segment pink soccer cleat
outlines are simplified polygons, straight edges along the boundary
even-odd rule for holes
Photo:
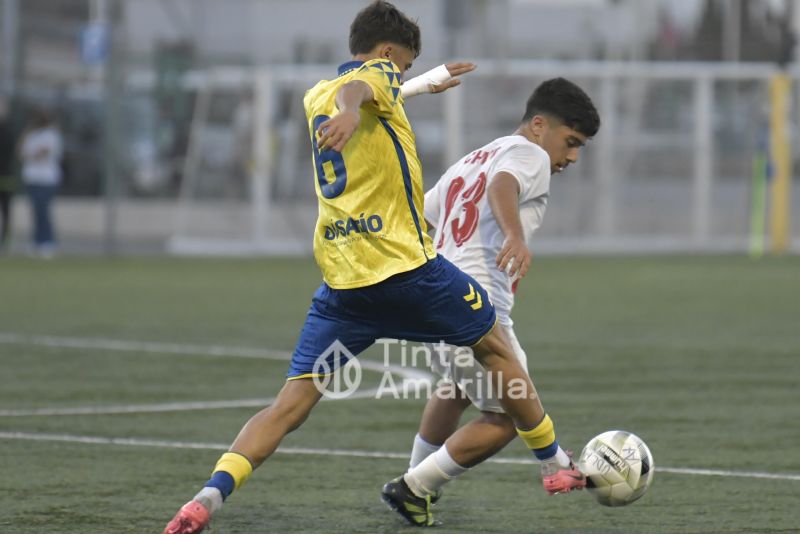
[[[208,524],[210,520],[210,514],[207,508],[197,501],[193,500],[182,507],[171,521],[165,527],[164,534],[193,534],[202,532]]]
[[[586,477],[572,462],[569,468],[564,468],[557,466],[549,466],[545,464],[542,465],[542,477],[544,489],[551,495],[563,493],[567,493],[575,489],[582,489],[586,487],[587,483]]]

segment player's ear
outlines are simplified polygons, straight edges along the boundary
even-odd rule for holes
[[[379,46],[378,53],[378,57],[384,59],[389,59],[393,52],[393,46],[389,43],[385,43],[380,45]]]
[[[529,123],[531,131],[536,138],[540,138],[545,131],[548,124],[545,116],[539,115],[535,115],[530,121]]]

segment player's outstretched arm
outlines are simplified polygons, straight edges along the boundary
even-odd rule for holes
[[[466,62],[455,62],[439,66],[424,73],[403,83],[401,87],[401,93],[404,99],[408,99],[419,94],[430,93],[440,93],[461,84],[459,76],[475,70],[476,66],[474,63]]]
[[[365,103],[374,99],[373,89],[366,83],[358,80],[354,80],[343,85],[337,92],[335,102],[340,113],[320,124],[316,133],[318,140],[318,146],[320,150],[330,149],[341,152],[348,141],[356,131],[360,123],[360,116],[359,109]]]
[[[496,264],[500,270],[508,270],[509,275],[513,277],[518,273],[520,278],[526,274],[531,261],[531,254],[526,244],[519,214],[519,181],[510,173],[501,171],[494,176],[489,186],[488,193],[488,199],[494,217],[503,232],[505,239],[502,247],[496,258]]]

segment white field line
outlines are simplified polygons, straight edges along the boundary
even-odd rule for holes
[[[246,347],[203,345],[161,342],[148,342],[95,338],[82,338],[42,335],[28,335],[6,332],[0,332],[0,344],[25,345],[30,345],[54,348],[64,348],[164,354],[196,356],[208,356],[265,359],[286,360],[291,356],[289,352]]]
[[[4,332],[0,332],[0,344],[41,346],[50,348],[91,350],[188,356],[206,356],[261,359],[287,361],[291,358],[291,352],[246,347],[224,346],[212,346],[157,342],[147,342],[94,338],[78,338],[55,336],[33,336]],[[0,417],[52,416],[57,415],[99,415],[168,412],[223,409],[249,407],[263,407],[274,402],[274,398],[209,401],[177,402],[150,404],[137,404],[110,406],[50,407],[34,409],[0,410]],[[416,369],[369,360],[358,360],[362,368],[378,372],[388,371],[401,377],[400,388],[407,382],[415,383],[432,381],[432,375]],[[346,399],[374,398],[378,393],[378,388],[368,389],[351,394]]]
[[[31,345],[47,347],[196,356],[232,357],[277,360],[289,360],[290,352],[246,347],[197,345],[159,342],[145,342],[109,339],[22,335],[14,333],[0,332],[0,344]],[[273,398],[215,401],[113,406],[95,406],[64,408],[45,408],[29,410],[1,410],[0,415],[6,417],[36,415],[87,415],[158,412],[267,406]],[[228,445],[222,444],[81,436],[16,432],[0,432],[0,439],[71,442],[75,443],[195,449],[227,450]],[[800,480],[800,475],[684,468],[657,467],[658,471],[667,473],[712,476],[726,476],[783,480]],[[291,448],[278,448],[279,453],[292,454],[324,455],[375,458],[406,459],[408,455],[400,453],[329,449]],[[390,371],[403,377],[403,381],[431,380],[431,374],[416,369],[392,365],[386,366],[379,362],[359,360],[363,368],[378,371]],[[496,458],[487,461],[500,464],[534,464],[536,460],[521,458]],[[366,398],[374,396],[377,390],[372,389],[355,393],[350,398]]]
[[[0,439],[12,440],[57,442],[93,445],[104,445],[182,449],[211,450],[225,451],[229,448],[228,444],[216,443],[175,441],[134,438],[110,438],[106,437],[18,432],[0,432]],[[292,455],[309,455],[408,460],[408,453],[320,448],[278,447],[277,453]],[[660,467],[656,466],[655,471],[665,473],[701,476],[713,476],[800,481],[800,474],[774,473],[705,469]],[[538,463],[533,458],[497,458],[486,460],[490,463],[521,465],[532,465]]]
[[[105,415],[193,411],[251,407],[256,408],[263,408],[275,402],[275,397],[262,398],[212,401],[196,401],[153,404],[137,404],[121,405],[64,407],[10,410],[0,410],[0,417],[64,416],[79,415]],[[366,390],[358,391],[340,400],[374,398],[378,392],[378,388],[373,388]],[[327,401],[332,399],[324,397],[320,401]]]

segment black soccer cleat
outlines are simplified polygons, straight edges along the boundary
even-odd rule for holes
[[[384,484],[381,493],[381,498],[390,508],[402,516],[409,524],[419,527],[429,527],[436,526],[438,523],[434,521],[431,509],[431,496],[420,497],[413,493],[402,476]]]

